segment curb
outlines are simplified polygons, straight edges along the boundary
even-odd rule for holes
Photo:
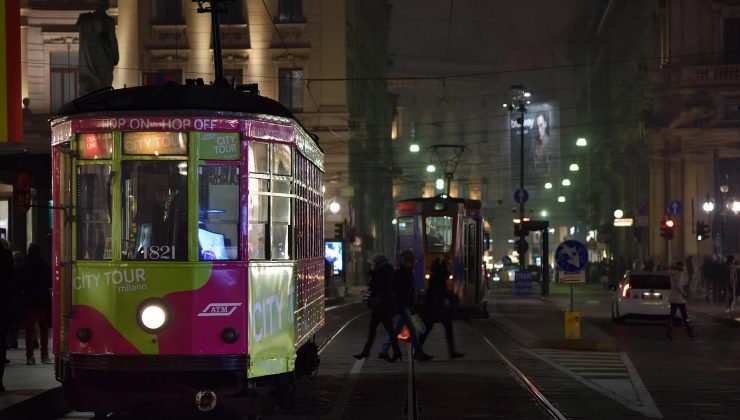
[[[33,420],[54,419],[63,416],[70,411],[70,407],[67,405],[62,388],[61,386],[46,391],[15,404],[0,411],[0,420],[35,419]]]

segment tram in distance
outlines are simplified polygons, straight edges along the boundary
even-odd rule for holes
[[[483,242],[483,219],[481,202],[479,200],[456,198],[445,195],[439,195],[431,198],[412,198],[398,201],[396,205],[396,248],[399,252],[405,249],[411,249],[419,259],[414,271],[416,290],[426,290],[432,262],[441,256],[445,256],[452,274],[448,282],[448,290],[453,290],[459,301],[459,309],[465,317],[487,316],[485,297],[486,288],[482,262]]]
[[[284,106],[257,93],[190,83],[101,90],[66,104],[52,120],[52,194],[56,211],[53,218],[53,344],[56,374],[73,409],[98,413],[160,409],[218,413],[255,414],[290,400],[295,378],[315,375],[319,361],[314,335],[325,323],[322,194],[324,152]]]

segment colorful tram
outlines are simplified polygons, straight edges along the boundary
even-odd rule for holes
[[[173,84],[100,91],[68,103],[52,121],[53,262],[53,342],[56,376],[74,410],[98,412],[163,409],[170,410],[258,413],[290,400],[295,377],[315,375],[319,361],[314,335],[324,324],[323,197],[322,193],[324,152],[283,105],[252,92],[214,87]]]
[[[412,249],[419,259],[414,272],[417,291],[427,289],[431,263],[440,256],[446,256],[452,275],[448,283],[448,289],[453,291],[460,301],[460,309],[466,317],[486,316],[485,305],[485,292],[486,288],[483,261],[483,218],[480,200],[456,198],[443,195],[429,198],[417,198],[402,200],[396,203],[396,250]]]

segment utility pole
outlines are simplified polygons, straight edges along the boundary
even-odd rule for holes
[[[521,85],[514,85],[510,87],[514,94],[511,102],[507,107],[510,112],[518,111],[521,115],[516,119],[520,129],[520,145],[519,168],[520,187],[518,192],[519,210],[519,218],[522,228],[525,215],[524,203],[526,200],[526,195],[524,187],[524,128],[525,114],[531,93],[526,91],[525,87]],[[528,232],[524,229],[519,229],[519,245],[517,251],[519,254],[519,262],[520,270],[524,270],[525,266],[525,260],[524,256],[527,252],[525,239]]]

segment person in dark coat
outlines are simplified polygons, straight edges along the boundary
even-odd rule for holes
[[[368,337],[361,353],[352,356],[359,360],[368,357],[375,338],[377,328],[379,324],[383,325],[390,339],[393,350],[393,355],[387,359],[391,363],[402,358],[401,350],[397,340],[397,336],[393,328],[392,319],[395,313],[395,303],[392,279],[394,271],[387,258],[381,254],[377,254],[372,257],[368,286],[371,293],[379,297],[379,302],[372,310],[368,331]]]
[[[34,335],[35,325],[38,321],[40,335],[41,363],[51,363],[48,350],[49,321],[51,310],[51,270],[49,264],[42,259],[39,244],[31,243],[28,248],[26,259],[20,273],[25,311],[25,335],[27,364],[32,365],[36,363],[34,356]]]
[[[11,322],[12,313],[10,309],[12,305],[11,283],[14,276],[14,265],[12,253],[8,243],[5,239],[0,239],[0,336],[4,338],[7,334],[8,328]],[[7,347],[4,342],[0,346],[0,358],[3,362],[0,366],[0,394],[4,393],[5,389],[2,380],[4,375],[5,365],[8,361],[6,358],[7,351]]]
[[[413,272],[415,264],[418,260],[412,250],[408,249],[400,252],[400,263],[399,268],[393,273],[393,282],[394,294],[396,302],[397,318],[395,325],[395,331],[397,336],[405,325],[408,330],[411,342],[414,352],[414,358],[420,361],[426,361],[430,360],[434,357],[425,353],[421,345],[418,340],[418,333],[412,318],[413,314],[412,309],[415,302],[415,292]],[[384,342],[378,357],[382,359],[387,359],[390,357],[388,353],[391,342],[389,338]]]
[[[424,343],[431,331],[435,323],[442,323],[444,327],[449,356],[451,359],[463,357],[465,355],[456,351],[454,339],[452,322],[449,309],[449,305],[454,299],[454,294],[447,289],[447,281],[451,274],[449,270],[447,260],[443,255],[431,263],[429,285],[425,297],[425,314],[424,318],[425,332],[419,336],[420,345]]]

